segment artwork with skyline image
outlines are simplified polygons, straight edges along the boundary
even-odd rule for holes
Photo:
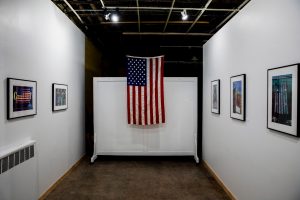
[[[68,85],[62,84],[53,83],[52,86],[52,109],[53,111],[66,110],[68,107]]]
[[[213,107],[214,109],[218,109],[218,103],[219,105],[218,100],[218,87],[217,89],[218,85],[213,85]]]
[[[284,75],[273,76],[272,78],[272,122],[290,126],[292,125],[292,74],[286,74]]]
[[[55,102],[56,106],[61,106],[66,105],[66,89],[58,88],[56,88],[55,92],[56,92],[55,96],[56,100]]]
[[[211,112],[216,114],[220,114],[220,79],[215,80],[211,81]]]

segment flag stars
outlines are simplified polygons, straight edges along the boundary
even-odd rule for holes
[[[140,58],[135,59],[129,58],[128,67],[127,78],[128,76],[128,83],[129,85],[144,86],[146,85],[146,62],[148,62],[144,59],[138,59]]]

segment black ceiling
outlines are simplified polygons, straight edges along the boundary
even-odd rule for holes
[[[166,48],[172,46],[176,47],[185,46],[201,46],[250,0],[51,0],[96,44],[101,47],[116,45],[120,45],[156,44]],[[104,15],[104,7],[109,12],[114,12],[117,8],[121,17],[119,23],[115,23],[105,20]],[[180,12],[186,9],[189,16],[188,21],[182,21]]]

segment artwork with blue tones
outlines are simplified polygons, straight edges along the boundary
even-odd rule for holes
[[[242,112],[242,95],[241,97],[242,93],[242,81],[234,81],[233,84],[233,113],[236,113],[241,114]]]
[[[232,76],[230,79],[230,87],[231,85],[230,94],[230,114],[231,118],[236,119],[243,121],[247,120],[246,119],[246,74],[239,74],[241,75]]]
[[[31,110],[33,109],[33,98],[32,100],[33,94],[32,96],[33,89],[32,87],[22,86],[13,86],[13,110],[14,112],[18,111]]]
[[[274,68],[268,70],[268,76],[267,87],[268,85],[267,94],[267,128],[297,137],[300,137],[298,129],[298,125],[300,121],[298,116],[299,108],[298,109],[299,101],[298,86],[299,68],[300,64],[294,64],[285,66]]]
[[[272,79],[272,122],[278,123],[286,125],[291,126],[292,120],[291,109],[292,111],[292,74],[285,74],[287,75],[273,76]]]
[[[19,79],[11,78],[7,78],[7,118],[8,120],[27,116],[32,116],[37,114],[37,82],[35,81]]]

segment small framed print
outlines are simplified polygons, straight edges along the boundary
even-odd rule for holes
[[[246,75],[244,74],[240,74],[242,75],[239,75],[231,77],[230,82],[230,114],[231,118],[237,119],[243,121],[247,120],[246,119]]]
[[[220,81],[219,79],[217,80],[211,81],[211,112],[213,113],[220,114]]]
[[[53,111],[66,110],[68,107],[68,85],[62,84],[53,83],[52,86],[52,109]]]
[[[21,79],[7,78],[7,118],[8,120],[21,117],[32,116],[37,114],[37,83],[36,81],[26,80]]]
[[[274,130],[294,136],[299,138],[298,128],[299,120],[298,115],[299,111],[298,102],[299,104],[298,93],[298,82],[299,72],[298,68],[300,64],[294,64],[290,65],[271,69],[268,70],[267,108],[267,128]]]

